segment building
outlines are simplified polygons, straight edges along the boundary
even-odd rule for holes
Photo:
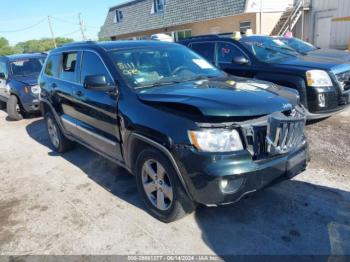
[[[272,33],[273,35],[283,35],[287,30],[291,30],[296,37],[303,39],[321,48],[329,48],[344,49],[348,48],[350,40],[350,0],[300,0],[295,2],[295,5],[284,12]]]
[[[294,0],[188,0],[134,0],[110,8],[106,20],[99,33],[99,37],[115,40],[120,39],[148,39],[151,35],[159,33],[165,33],[171,35],[176,40],[180,40],[187,37],[206,34],[212,34],[231,33],[237,31],[244,33],[247,29],[252,29],[253,33],[264,34],[270,34],[280,19],[283,13],[293,5]]]

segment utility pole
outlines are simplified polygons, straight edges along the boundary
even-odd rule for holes
[[[78,14],[80,28],[82,36],[82,38],[85,42],[86,41],[86,37],[84,31],[84,24],[81,17],[81,13]]]
[[[56,42],[54,35],[53,28],[52,30],[51,18],[50,16],[46,17],[48,18],[48,23],[51,34],[52,40],[55,48],[57,47]]]

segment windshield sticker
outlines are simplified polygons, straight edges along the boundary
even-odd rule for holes
[[[193,59],[192,61],[196,64],[202,69],[214,69],[214,67],[206,61],[202,59]]]
[[[281,40],[275,39],[272,41],[279,46],[284,46],[285,45]]]
[[[121,63],[117,63],[118,68],[121,70],[124,75],[135,75],[139,74],[139,70],[135,68],[134,64],[132,63],[125,63],[127,64]]]
[[[23,66],[25,62],[29,62],[29,60],[18,60],[11,63],[17,66]]]

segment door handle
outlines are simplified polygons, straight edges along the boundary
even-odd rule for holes
[[[75,95],[79,97],[83,96],[83,92],[81,91],[77,91],[76,90]]]

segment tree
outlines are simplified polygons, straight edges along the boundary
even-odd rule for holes
[[[21,50],[22,53],[41,52],[45,52],[50,50],[54,48],[54,45],[52,39],[48,38],[42,38],[44,39],[36,40],[30,40],[23,42],[17,43],[16,47]],[[60,46],[67,43],[73,42],[75,40],[68,38],[55,38],[57,46]]]
[[[20,52],[20,50],[16,48],[11,47],[9,44],[8,40],[6,38],[2,37],[0,37],[0,56],[3,55],[9,55],[14,54]]]

